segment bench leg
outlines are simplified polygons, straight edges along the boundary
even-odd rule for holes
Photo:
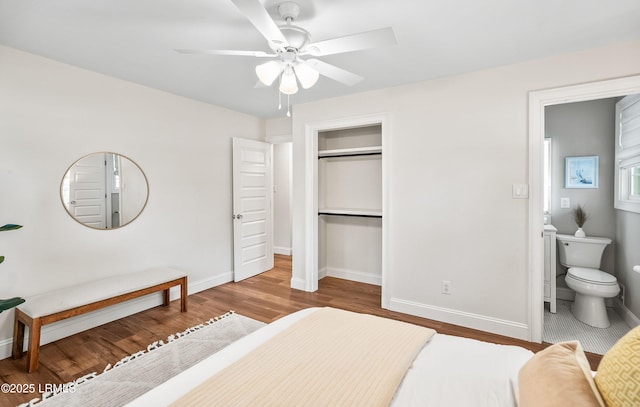
[[[170,303],[170,288],[166,288],[168,289],[163,290],[163,304],[164,306],[168,306]]]
[[[19,359],[23,355],[24,343],[24,339],[25,325],[19,318],[19,310],[16,310],[14,320],[14,332],[12,352],[12,359]]]
[[[181,303],[181,312],[187,312],[187,300],[188,294],[187,277],[184,277],[182,280],[180,287],[181,287],[181,295],[180,299]]]
[[[29,340],[27,356],[27,370],[30,374],[38,369],[39,361],[40,338],[41,332],[41,318],[34,318],[30,326]]]

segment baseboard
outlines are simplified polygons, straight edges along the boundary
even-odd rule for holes
[[[381,286],[381,281],[382,279],[380,275],[351,270],[332,267],[327,267],[322,270],[322,274],[326,276],[344,279],[354,281],[370,284]],[[319,271],[319,278],[321,278],[321,271]]]
[[[274,246],[274,253],[284,255],[291,256],[292,252],[292,248],[288,247],[280,247]]]
[[[573,301],[574,301],[575,297],[575,291],[569,288],[561,287],[557,287],[556,292],[556,299],[560,300]]]
[[[399,312],[470,328],[528,341],[529,339],[529,328],[527,324],[461,311],[408,301],[396,298],[391,298],[390,303],[390,310]]]
[[[613,307],[628,325],[632,328],[636,327],[640,325],[640,318],[639,318],[621,302],[619,298],[613,298]]]
[[[233,281],[233,272],[227,272],[229,273],[220,274],[206,279],[202,279],[193,283],[188,283],[188,290],[189,294],[194,294],[205,290],[211,288]],[[179,298],[179,289],[175,286],[176,292],[176,298]],[[172,293],[172,299],[174,298]]]
[[[99,310],[44,326],[41,332],[41,345],[43,345],[110,322],[163,304],[162,293],[158,292],[104,308]],[[188,293],[192,294],[232,281],[233,273],[226,273],[214,277],[188,283]],[[11,337],[0,341],[0,359],[11,357],[13,339]],[[171,301],[179,299],[180,295],[179,287],[173,287],[170,292]]]
[[[292,278],[291,281],[291,288],[303,291],[307,290],[306,289],[305,281],[304,279],[296,278]]]
[[[575,299],[575,291],[569,288],[563,287],[557,287],[556,292],[556,299],[559,300],[571,301],[572,303]],[[611,298],[607,298],[606,300],[605,298],[605,304],[607,307],[611,307],[615,306]]]

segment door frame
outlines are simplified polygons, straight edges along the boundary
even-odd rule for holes
[[[624,96],[635,93],[640,93],[640,75],[599,81],[589,83],[529,92],[529,219],[528,226],[529,232],[528,269],[529,277],[529,341],[538,343],[542,342],[544,307],[543,293],[544,285],[543,204],[544,191],[543,164],[543,151],[545,119],[544,111],[547,106]]]
[[[288,198],[289,210],[288,219],[290,227],[288,232],[289,232],[290,251],[289,256],[293,256],[293,138],[291,134],[267,136],[265,138],[266,142],[271,144],[274,146],[280,144],[291,143],[291,159],[289,163],[288,173],[289,183],[289,194]],[[272,193],[272,229],[274,237],[273,239],[274,255],[275,253],[275,189]],[[272,173],[272,186],[275,186],[275,158],[274,160],[275,154],[272,149],[272,157],[271,161]]]
[[[383,152],[382,157],[382,250],[381,307],[389,308],[390,298],[388,287],[388,271],[387,240],[389,235],[388,202],[388,187],[387,176],[390,163],[390,118],[388,113],[379,113],[368,115],[350,117],[309,123],[305,125],[305,195],[304,218],[306,239],[304,245],[305,273],[304,290],[310,292],[317,291],[318,287],[318,168],[318,133],[320,132],[377,125],[381,126]]]

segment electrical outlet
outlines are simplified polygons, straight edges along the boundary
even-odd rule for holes
[[[442,279],[441,286],[441,292],[444,294],[450,294],[452,293],[451,286],[451,281],[443,280]]]

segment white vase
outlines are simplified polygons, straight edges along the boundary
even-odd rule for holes
[[[579,227],[577,231],[575,233],[575,237],[586,237],[586,235],[584,231],[583,231],[581,227]]]

